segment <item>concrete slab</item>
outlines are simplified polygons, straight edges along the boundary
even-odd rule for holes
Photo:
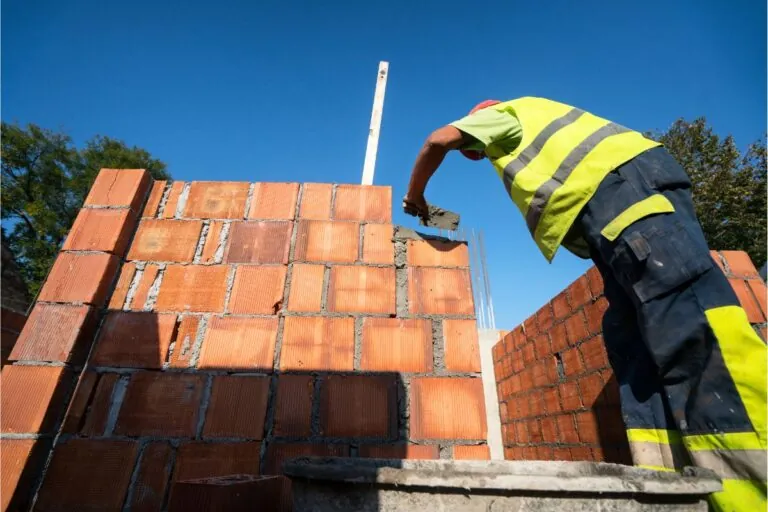
[[[500,330],[478,330],[478,335],[482,375],[487,421],[488,437],[487,442],[489,447],[492,460],[504,460],[499,406],[492,354],[492,348],[500,338]]]

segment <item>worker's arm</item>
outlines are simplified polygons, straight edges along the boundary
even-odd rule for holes
[[[475,139],[451,125],[447,125],[433,132],[426,140],[418,155],[412,171],[408,191],[404,199],[404,209],[409,214],[419,216],[426,214],[427,206],[424,195],[428,181],[438,168],[449,151],[460,148]]]

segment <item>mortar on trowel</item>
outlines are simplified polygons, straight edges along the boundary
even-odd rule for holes
[[[443,230],[456,231],[458,228],[460,220],[460,215],[431,204],[428,204],[428,213],[424,216],[420,217],[420,225],[423,226],[437,228]]]

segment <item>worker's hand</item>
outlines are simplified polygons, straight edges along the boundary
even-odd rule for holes
[[[406,214],[424,219],[424,218],[428,217],[428,204],[423,196],[417,197],[406,196],[403,199],[403,209]]]

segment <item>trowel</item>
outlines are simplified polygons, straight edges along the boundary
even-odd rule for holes
[[[454,231],[458,229],[460,219],[460,215],[431,204],[428,204],[428,212],[426,216],[420,216],[420,226],[432,227],[444,230]]]

